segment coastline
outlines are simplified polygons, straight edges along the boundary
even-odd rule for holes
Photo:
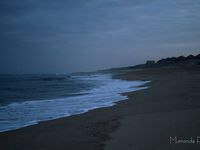
[[[71,149],[75,150],[82,149],[93,150],[106,148],[105,149],[156,149],[199,149],[200,145],[187,145],[181,144],[177,145],[169,143],[169,136],[186,137],[191,136],[195,137],[200,135],[199,121],[200,113],[199,91],[200,87],[198,84],[200,80],[200,68],[191,68],[187,69],[183,68],[167,68],[163,69],[154,69],[132,70],[125,72],[118,76],[113,77],[128,80],[152,80],[149,84],[151,88],[124,94],[128,96],[128,100],[117,102],[117,105],[107,108],[99,108],[83,114],[68,117],[39,123],[39,124],[12,131],[0,133],[0,142],[1,148],[5,150],[12,149],[17,150],[30,149],[36,150]]]
[[[87,75],[71,76],[70,78],[60,82],[57,82],[57,78],[60,78],[60,76],[51,77],[51,80],[56,80],[57,85],[65,83],[62,88],[58,88],[54,85],[51,87],[55,87],[55,91],[57,90],[64,94],[70,91],[71,90],[75,90],[80,88],[83,89],[79,92],[73,92],[74,96],[66,96],[59,98],[48,98],[44,100],[39,99],[39,93],[38,96],[38,100],[33,100],[23,101],[19,102],[15,101],[1,107],[0,108],[0,132],[10,131],[24,127],[32,125],[37,124],[42,121],[53,120],[69,116],[81,114],[97,108],[109,107],[114,105],[117,101],[126,100],[127,96],[120,94],[122,93],[139,90],[147,87],[141,87],[148,82],[140,81],[129,81],[117,79],[113,79],[111,74],[97,74],[96,75],[94,71],[93,75]],[[40,80],[44,80],[44,77],[38,75],[39,77],[39,82],[34,82],[35,85],[39,84],[39,86],[49,84],[45,82],[40,83]],[[48,94],[48,90],[52,92],[49,88],[44,89],[44,93]],[[33,90],[33,95],[37,94],[37,91]],[[63,89],[71,89],[67,91]],[[30,90],[26,92],[30,94]],[[70,85],[66,84],[69,81]],[[21,92],[25,94],[25,91]],[[88,87],[88,89],[83,87]],[[29,77],[29,79],[33,77]]]

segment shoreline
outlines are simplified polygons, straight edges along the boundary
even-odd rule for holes
[[[200,122],[198,119],[200,115],[199,111],[200,107],[200,103],[197,99],[199,98],[198,81],[200,81],[200,69],[169,69],[155,69],[131,70],[115,77],[128,80],[151,80],[152,82],[148,83],[152,88],[127,93],[123,93],[128,96],[128,100],[117,102],[117,104],[111,107],[92,110],[86,113],[67,117],[54,120],[41,122],[38,124],[13,131],[9,131],[0,133],[0,144],[3,150],[11,149],[21,150],[28,149],[39,149],[43,150],[47,149],[51,150],[56,149],[71,149],[75,150],[82,149],[94,150],[104,148],[108,150],[112,147],[116,149],[129,149],[137,148],[140,149],[154,149],[159,146],[162,149],[178,149],[183,147],[186,145],[170,145],[165,138],[169,136],[170,133],[177,136],[188,135],[192,134],[194,136],[200,135],[200,130],[198,126]],[[192,148],[199,148],[200,146],[192,145]],[[144,126],[142,123],[148,124],[148,127]],[[182,133],[186,128],[189,127],[189,129]],[[149,133],[149,132],[153,133],[152,138]],[[172,121],[167,123],[167,119]],[[162,129],[167,129],[163,133]],[[191,146],[187,147],[184,149],[191,148]],[[160,91],[162,93],[156,93]],[[187,95],[189,91],[189,96]]]
[[[95,109],[111,107],[117,103],[115,102],[123,101],[129,98],[121,93],[128,92],[132,92],[145,89],[149,87],[144,86],[150,81],[128,81],[117,79],[112,78],[112,73],[109,74],[103,74],[93,75],[92,78],[95,83],[95,80],[102,80],[102,85],[80,93],[88,93],[81,96],[77,95],[78,96],[51,99],[41,100],[34,100],[21,102],[17,102],[11,103],[2,110],[0,110],[0,115],[2,116],[2,120],[5,120],[5,124],[1,123],[0,133],[16,130],[30,126],[38,124],[41,122],[49,121],[63,118],[75,115],[80,115],[88,112]],[[10,120],[3,116],[2,111],[7,112],[11,110],[10,117],[15,116],[15,113],[23,112],[24,108],[27,108],[34,113],[30,113],[27,117],[25,114],[20,116],[16,116],[16,119],[22,123],[20,124],[15,124],[15,121]],[[45,105],[48,109],[48,113],[46,118],[45,113],[39,114],[38,113],[43,111],[46,108],[41,103]],[[90,78],[92,76],[83,76],[78,80],[84,80],[89,80],[83,78]],[[17,110],[12,114],[12,105],[14,105],[13,110]],[[31,114],[38,114],[38,116],[32,117]],[[73,103],[72,107],[68,107]],[[48,102],[52,102],[49,105]],[[62,114],[58,112],[62,112]],[[17,105],[17,107],[14,106]]]

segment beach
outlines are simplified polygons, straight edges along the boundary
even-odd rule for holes
[[[198,142],[198,138],[200,135],[200,89],[200,68],[196,67],[172,68],[174,67],[165,68],[133,69],[121,71],[120,74],[115,75],[114,78],[118,78],[126,80],[147,80],[152,82],[146,85],[150,87],[144,90],[127,93],[123,93],[128,96],[128,100],[119,102],[113,107],[95,109],[83,114],[71,116],[50,121],[41,122],[36,125],[30,126],[16,130],[0,133],[0,149],[5,150],[53,150],[57,149],[62,150],[99,150],[103,149],[108,150],[153,150],[158,149],[167,150],[171,149],[184,150],[200,149],[200,139]]]

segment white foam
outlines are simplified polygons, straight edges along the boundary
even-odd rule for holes
[[[75,77],[84,80],[90,80],[97,81],[101,81],[101,86],[90,90],[84,91],[81,93],[86,95],[70,97],[56,99],[46,100],[42,100],[28,101],[20,103],[12,103],[8,105],[4,106],[0,106],[0,132],[11,130],[35,124],[41,121],[51,120],[54,119],[82,113],[87,112],[90,110],[103,107],[109,107],[115,105],[116,102],[128,99],[120,93],[122,93],[140,90],[148,88],[149,87],[141,87],[150,81],[128,81],[116,79],[112,79],[110,75],[91,75],[89,76],[85,76]]]

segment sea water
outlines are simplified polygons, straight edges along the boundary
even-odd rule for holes
[[[17,129],[23,127],[31,125],[36,124],[41,121],[52,120],[57,118],[66,117],[72,115],[84,113],[90,110],[103,107],[107,107],[115,105],[116,102],[128,99],[122,93],[140,90],[149,88],[143,85],[150,81],[128,81],[117,79],[112,79],[112,76],[109,74],[90,74],[88,75],[21,75],[0,75],[0,132]]]

